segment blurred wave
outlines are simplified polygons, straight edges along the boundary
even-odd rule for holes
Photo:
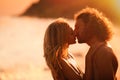
[[[52,77],[50,71],[46,65],[43,55],[43,41],[44,33],[47,27],[54,19],[50,18],[43,18],[27,17],[11,17],[7,16],[5,17],[0,17],[0,79],[3,80],[52,80]],[[73,44],[75,45],[70,45],[69,50],[74,56],[75,54],[76,59],[79,64],[79,65],[83,71],[85,66],[84,63],[85,55],[87,52],[89,48],[86,44]],[[118,45],[120,38],[120,31],[119,27],[117,30],[115,27],[115,35],[111,41],[110,42],[113,47],[115,51],[119,61],[120,61],[120,53],[119,55],[120,49],[119,51],[120,46]],[[68,21],[72,28],[74,28],[74,21],[69,19]],[[118,75],[119,80],[120,78],[119,73],[120,75],[120,71],[119,69],[117,76]]]

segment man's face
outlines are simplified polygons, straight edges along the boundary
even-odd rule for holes
[[[76,20],[74,32],[76,37],[77,37],[78,41],[78,43],[85,43],[86,42],[85,29],[84,31],[85,26],[84,22],[80,19]]]

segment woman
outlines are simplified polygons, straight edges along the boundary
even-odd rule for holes
[[[68,48],[70,44],[74,44],[75,42],[75,37],[72,29],[68,24],[63,18],[60,18],[58,19],[49,25],[45,33],[44,40],[44,54],[47,64],[51,71],[52,75],[54,79],[55,80],[82,80],[82,73],[79,69],[76,62],[75,61],[72,55],[68,53]]]

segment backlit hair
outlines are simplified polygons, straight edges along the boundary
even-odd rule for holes
[[[75,13],[75,18],[76,20],[80,19],[84,22],[86,27],[84,28],[86,29],[85,32],[90,34],[87,35],[95,36],[101,41],[107,41],[111,39],[112,35],[112,33],[113,33],[111,29],[113,28],[111,28],[112,24],[103,14],[96,9],[95,8],[91,8],[87,7],[88,8],[83,9],[76,14]]]
[[[61,71],[58,66],[58,63],[56,62],[59,55],[63,53],[61,52],[65,50],[63,49],[67,47],[68,49],[67,41],[68,31],[70,27],[69,26],[66,20],[62,18],[60,18],[56,20],[50,24],[46,30],[44,38],[44,56],[46,60],[47,64],[51,70],[53,74],[57,71],[57,73],[61,73],[59,72]],[[59,74],[59,75],[60,76],[62,74]],[[54,75],[53,76],[54,78]]]

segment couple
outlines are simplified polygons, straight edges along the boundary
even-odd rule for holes
[[[96,9],[92,8],[86,8],[82,10],[75,15],[75,19],[76,21],[74,30],[72,30],[67,22],[63,19],[58,19],[49,25],[45,33],[44,40],[44,54],[46,62],[51,71],[54,80],[116,80],[116,74],[118,66],[118,62],[115,55],[110,46],[108,46],[107,42],[110,40],[112,33],[109,26],[110,26],[110,24],[107,18],[105,17],[99,12]],[[70,44],[74,44],[77,37],[79,43],[87,43],[90,47],[90,48],[86,56],[85,63],[85,73],[82,72],[79,68],[73,56],[68,52],[68,48]]]

